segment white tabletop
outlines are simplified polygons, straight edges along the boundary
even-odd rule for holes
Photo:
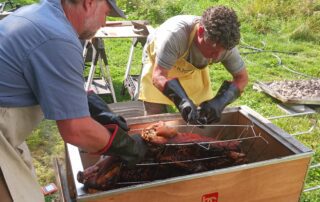
[[[95,35],[95,37],[100,38],[143,38],[147,37],[150,32],[152,32],[153,28],[151,25],[146,25],[142,24],[138,26],[141,28],[138,28],[131,23],[131,21],[115,21],[111,22],[107,22],[105,27],[100,28]]]

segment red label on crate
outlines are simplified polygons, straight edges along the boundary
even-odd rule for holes
[[[202,196],[202,202],[218,202],[218,192],[213,193],[207,194],[206,194]]]

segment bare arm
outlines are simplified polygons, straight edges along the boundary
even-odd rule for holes
[[[105,128],[97,122],[88,116],[88,117],[77,118],[73,119],[62,120],[56,121],[61,136],[65,142],[76,146],[88,152],[96,152],[101,150],[109,141],[110,136],[110,132]]]
[[[239,72],[233,75],[233,82],[239,89],[241,93],[242,91],[243,93],[244,89],[248,83],[248,74],[246,68],[242,68],[244,69]]]
[[[163,92],[164,87],[166,83],[168,80],[168,78],[167,78],[169,70],[157,64],[156,64],[155,68],[154,68],[152,77],[153,85],[157,88],[162,92]]]

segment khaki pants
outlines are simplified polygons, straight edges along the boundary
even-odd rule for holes
[[[36,180],[29,150],[25,142],[24,142],[27,137],[43,118],[41,110],[39,106],[31,106],[33,107],[11,108],[4,108],[0,107],[0,170],[1,168],[0,177],[0,189],[1,201],[9,201],[26,202],[31,201],[33,202],[44,201],[44,197],[40,190],[40,187]]]

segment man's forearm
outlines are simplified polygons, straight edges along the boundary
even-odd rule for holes
[[[156,65],[156,66],[153,71],[152,80],[154,86],[162,92],[164,89],[165,85],[168,80],[168,78],[167,78],[169,70],[166,69],[160,66]]]
[[[237,73],[238,74],[233,75],[233,83],[237,86],[241,93],[242,92],[243,92],[248,83],[248,76],[246,68],[244,68],[244,69]]]
[[[81,118],[64,120],[57,121],[57,125],[62,138],[65,142],[76,146],[88,152],[96,152],[102,149],[109,141],[110,136],[110,132],[103,126],[94,120],[90,117],[85,117]]]

